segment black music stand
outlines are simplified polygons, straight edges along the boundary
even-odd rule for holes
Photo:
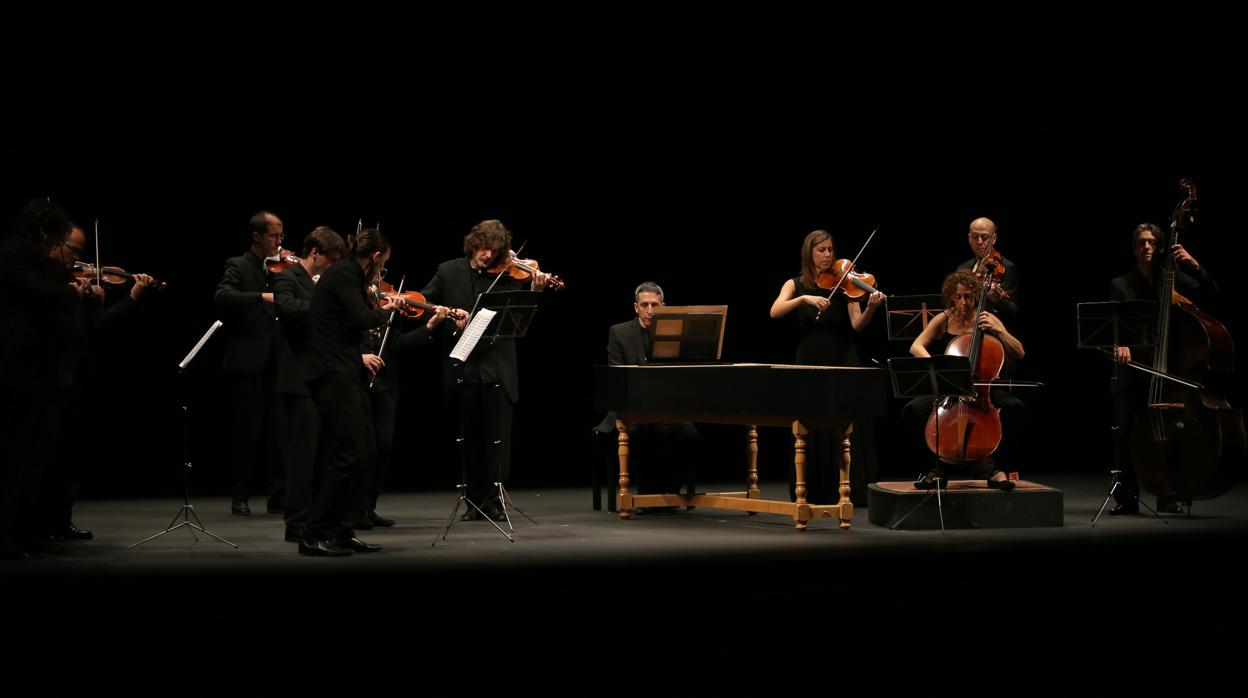
[[[132,549],[147,542],[183,527],[188,527],[195,541],[199,541],[194,531],[201,532],[238,550],[239,546],[207,530],[195,513],[193,505],[189,502],[189,489],[192,466],[190,446],[189,411],[189,390],[186,384],[188,367],[202,348],[223,324],[218,319],[206,332],[178,365],[179,376],[181,376],[181,402],[183,441],[184,503],[165,529],[132,545],[127,549]],[[184,519],[175,525],[179,518]]]
[[[662,306],[656,308],[645,338],[645,363],[720,363],[728,305],[703,305],[699,306]]]
[[[473,343],[473,347],[481,342],[493,343],[500,339],[520,338],[525,336],[538,309],[542,295],[540,291],[516,290],[486,293],[479,296],[478,307],[492,311],[495,315],[481,331],[478,340]],[[475,502],[468,496],[467,467],[464,449],[463,425],[461,421],[457,438],[462,481],[457,486],[459,495],[441,535],[435,538],[431,546],[436,546],[439,540],[445,541],[451,527],[459,521],[459,510],[463,505],[465,512],[472,508],[510,541],[514,543],[514,537],[502,528]],[[499,502],[509,531],[514,534],[514,528],[507,508],[513,508],[536,526],[536,521],[514,504],[503,483],[495,481]],[[465,332],[465,339],[470,338],[472,325]],[[459,363],[461,373],[465,363]],[[457,385],[463,381],[457,380]]]
[[[949,355],[940,355],[928,357],[889,358],[888,364],[894,396],[898,398],[910,398],[928,396],[946,396],[969,395],[974,393],[970,365],[968,357]],[[943,477],[935,479],[935,486],[919,504],[890,527],[894,530],[935,495],[943,536],[945,532],[941,494]],[[937,442],[937,469],[943,472],[939,459],[939,422],[937,422],[936,434]],[[947,479],[943,484],[947,486]]]
[[[1077,303],[1077,314],[1078,348],[1097,349],[1111,354],[1117,346],[1151,346],[1155,345],[1156,331],[1157,303],[1146,300],[1126,300],[1120,301]],[[1106,497],[1091,521],[1091,527],[1095,527],[1109,502],[1120,487],[1124,487],[1137,505],[1142,505],[1156,518],[1166,524],[1167,520],[1151,507],[1146,504],[1136,491],[1123,485],[1120,477],[1123,471],[1120,455],[1118,425],[1111,424],[1111,441],[1114,461],[1110,471],[1111,481]],[[1113,381],[1117,381],[1122,366],[1115,362]]]
[[[918,337],[933,316],[944,310],[943,298],[938,294],[927,295],[887,296],[884,301],[887,331],[889,340],[912,340]]]

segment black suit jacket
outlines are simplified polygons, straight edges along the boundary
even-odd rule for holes
[[[612,366],[627,365],[637,365],[645,362],[645,334],[638,319],[635,318],[629,321],[612,325],[609,329],[609,336],[607,352],[607,363]],[[599,432],[608,433],[615,430],[616,412],[608,412],[596,428]]]
[[[310,308],[315,285],[311,277],[301,264],[295,264],[277,275],[273,281],[276,308],[284,341],[284,346],[278,368],[277,392],[282,394],[311,396],[306,381],[311,354],[310,345]]]
[[[12,233],[0,238],[0,388],[6,390],[37,391],[49,388],[55,383],[58,354],[66,339],[66,328],[80,302],[79,294],[67,283],[56,280],[55,264],[36,243]]]
[[[272,290],[263,260],[249,251],[243,255],[227,259],[223,276],[216,289],[214,303],[224,324],[223,331],[226,343],[223,366],[228,371],[259,373],[279,357],[282,338],[278,325],[275,305],[261,301],[261,294]]]
[[[496,379],[503,385],[513,403],[519,400],[515,339],[501,339],[492,343],[483,341],[479,343],[462,369],[448,356],[458,339],[453,322],[444,322],[439,328],[443,344],[444,388],[448,397],[452,395],[456,379],[462,376],[468,382],[485,382]],[[425,286],[422,293],[430,303],[468,310],[473,310],[478,295],[486,290],[494,279],[491,275],[478,273],[471,268],[467,256],[440,263],[434,277]],[[527,290],[529,284],[507,277],[498,281],[493,291]]]

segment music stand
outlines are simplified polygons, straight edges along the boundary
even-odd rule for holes
[[[1110,354],[1118,346],[1145,347],[1155,345],[1156,331],[1157,303],[1146,300],[1125,300],[1119,301],[1079,303],[1076,308],[1078,340],[1078,348],[1097,349]],[[1136,503],[1143,506],[1156,518],[1166,524],[1167,520],[1151,507],[1147,505],[1135,490],[1124,485],[1121,480],[1122,468],[1119,444],[1119,426],[1113,423],[1111,430],[1114,462],[1110,471],[1111,481],[1106,497],[1091,521],[1091,527],[1095,527],[1109,502],[1122,486]],[[1121,366],[1115,362],[1115,382]]]
[[[701,305],[697,306],[661,306],[655,310],[651,323],[646,335],[645,363],[715,363],[720,361],[728,305]]]
[[[186,384],[188,367],[211,337],[224,324],[218,319],[206,332],[178,365],[178,371],[182,379],[180,389],[182,398],[181,402],[183,441],[184,503],[165,530],[159,532],[132,545],[127,549],[132,549],[142,544],[183,527],[188,527],[195,541],[199,540],[195,534],[196,530],[231,546],[237,550],[239,546],[207,530],[194,512],[194,508],[189,499],[189,486],[192,467],[190,448],[189,409],[189,389]],[[181,523],[175,524],[181,516]]]
[[[888,364],[894,396],[900,398],[909,398],[929,396],[969,395],[974,393],[970,365],[968,357],[949,355],[940,355],[928,357],[889,358]],[[935,480],[935,486],[919,504],[892,525],[890,529],[894,530],[935,495],[942,536],[945,532],[941,494],[943,477]],[[943,473],[939,459],[939,420],[936,429],[937,449],[937,468]]]
[[[938,294],[926,294],[928,295],[886,296],[884,301],[888,340],[914,340],[924,330],[932,317],[944,309],[943,298]]]
[[[482,338],[491,344],[500,339],[525,337],[539,306],[542,292],[538,291],[516,290],[484,293],[478,298],[478,313],[473,323],[485,323],[479,326],[469,325],[460,341],[452,352],[452,357],[458,361],[461,373],[468,357]],[[461,481],[457,486],[459,495],[441,535],[436,537],[431,547],[436,547],[439,540],[445,541],[452,526],[459,521],[459,511],[462,505],[467,513],[469,506],[514,544],[514,537],[505,530],[468,496],[467,469],[465,454],[463,425],[461,420],[457,440],[461,470]],[[499,503],[510,533],[515,533],[508,508],[514,509],[534,524],[538,525],[534,519],[515,505],[503,483],[496,480]],[[462,384],[462,380],[457,380],[456,385]]]

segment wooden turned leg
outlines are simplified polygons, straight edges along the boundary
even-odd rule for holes
[[[850,479],[851,459],[851,445],[852,423],[842,432],[838,431],[841,446],[840,463],[839,509],[840,513],[840,529],[849,529],[852,521],[853,507],[850,497],[851,491]]]
[[[793,426],[794,446],[794,461],[796,477],[795,489],[796,503],[796,530],[803,531],[807,530],[806,519],[802,518],[800,512],[805,509],[807,488],[805,481],[806,444],[804,437],[808,431],[798,422],[794,422]]]
[[[619,487],[617,495],[617,502],[618,514],[621,519],[627,519],[631,517],[631,485],[628,468],[629,462],[629,437],[626,425],[621,420],[616,420],[619,469]]]
[[[747,498],[754,499],[761,499],[761,492],[758,482],[758,472],[757,468],[758,456],[758,445],[757,440],[758,434],[756,425],[750,425],[747,432],[747,459],[748,463],[747,478]]]

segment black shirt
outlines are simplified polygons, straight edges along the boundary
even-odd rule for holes
[[[362,368],[360,347],[364,334],[368,329],[382,325],[386,320],[387,314],[370,306],[365,289],[365,274],[359,263],[351,258],[334,263],[321,276],[315,287],[310,308],[310,322],[311,360],[307,379],[311,381],[329,373],[344,373],[358,375]]]

